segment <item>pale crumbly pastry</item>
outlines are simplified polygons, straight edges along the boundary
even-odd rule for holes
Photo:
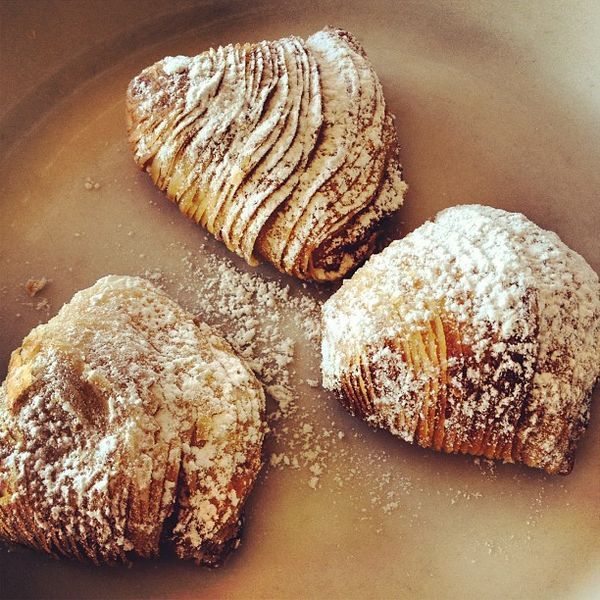
[[[147,68],[131,81],[127,93],[129,135],[136,162],[186,215],[196,221],[252,265],[267,259],[283,272],[302,279],[333,280],[341,278],[372,251],[380,221],[402,205],[404,191],[393,119],[386,107],[381,85],[362,47],[350,33],[327,27],[304,40],[298,37],[211,49],[193,57],[168,57]]]
[[[550,473],[568,473],[572,469],[577,442],[587,425],[592,389],[600,374],[600,289],[598,277],[582,257],[567,247],[555,234],[541,229],[522,215],[477,205],[450,208],[368,261],[323,306],[322,374],[325,387],[336,392],[351,412],[411,443],[451,453],[463,453],[541,468]]]
[[[76,294],[49,323],[36,327],[12,355],[7,378],[0,388],[0,536],[54,554],[105,564],[158,555],[162,550],[203,563],[216,564],[237,543],[242,507],[260,469],[263,434],[264,394],[258,380],[230,346],[148,281],[135,277],[108,276]]]

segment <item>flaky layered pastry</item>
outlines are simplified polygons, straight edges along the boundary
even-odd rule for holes
[[[167,57],[141,72],[129,85],[127,99],[129,134],[136,162],[149,173],[156,185],[188,215],[252,265],[265,258],[280,270],[302,279],[331,280],[341,278],[373,249],[378,223],[402,204],[404,191],[393,119],[387,111],[380,83],[360,44],[348,32],[327,28],[307,38],[289,37],[277,41],[219,47],[193,57]]]
[[[51,553],[101,563],[126,561],[133,557],[155,557],[162,549],[206,564],[216,564],[237,542],[242,507],[260,468],[263,436],[264,393],[252,372],[224,341],[151,284],[140,278],[109,276],[77,294],[48,323],[35,328],[12,355],[7,378],[0,388],[0,536]]]
[[[583,258],[566,246],[555,234],[541,229],[520,214],[474,205],[450,208],[369,260],[323,306],[322,372],[325,387],[336,391],[349,410],[376,426],[383,427],[407,441],[450,453],[464,453],[541,468],[550,473],[567,473],[572,469],[577,441],[587,425],[592,389],[600,374],[600,288],[597,276]]]

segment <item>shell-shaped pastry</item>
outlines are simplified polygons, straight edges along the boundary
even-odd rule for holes
[[[141,72],[131,81],[127,94],[129,133],[136,163],[148,172],[157,186],[187,215],[225,243],[227,247],[253,265],[265,258],[281,271],[303,279],[338,280],[371,253],[380,221],[401,206],[406,186],[402,180],[393,118],[387,111],[380,82],[360,45],[348,32],[327,28],[304,40],[294,36],[275,41],[220,47],[193,57],[167,57]]]
[[[251,371],[224,341],[151,284],[140,278],[109,276],[77,294],[47,323],[34,328],[12,355],[7,378],[0,388],[0,537],[54,554],[100,563],[122,562],[134,557],[154,557],[165,547],[180,557],[214,565],[237,543],[241,510],[262,463],[264,392]]]
[[[582,257],[567,247],[554,233],[543,230],[520,214],[477,205],[448,208],[404,238],[392,244],[361,267],[323,306],[322,374],[325,387],[335,391],[350,411],[410,442],[450,453],[463,453],[543,468],[549,473],[567,473],[572,469],[577,441],[587,425],[591,392],[600,372],[600,289],[598,277]]]

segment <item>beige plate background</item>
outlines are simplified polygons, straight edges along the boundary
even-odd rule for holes
[[[0,378],[5,376],[9,355],[33,325],[53,315],[74,292],[110,272],[138,274],[149,268],[169,273],[174,282],[186,274],[172,242],[191,250],[206,242],[206,252],[225,257],[226,251],[178,213],[136,168],[127,148],[124,121],[124,91],[130,78],[143,67],[166,55],[194,54],[214,44],[308,34],[330,22],[350,29],[362,40],[382,80],[391,111],[396,114],[409,195],[393,234],[410,231],[443,207],[462,202],[482,202],[522,212],[545,228],[553,229],[598,271],[600,264],[600,4],[594,0],[520,2],[320,1],[144,2],[16,2],[0,2],[1,35],[0,124]],[[310,408],[317,426],[332,423],[345,432],[344,453],[322,474],[318,490],[310,489],[306,470],[272,470],[260,479],[249,502],[243,544],[222,568],[213,571],[169,560],[137,563],[131,568],[98,568],[56,560],[22,549],[0,548],[0,597],[213,597],[586,598],[600,595],[600,419],[597,392],[591,425],[580,446],[575,470],[567,478],[552,478],[522,467],[498,466],[493,473],[474,464],[473,458],[440,456],[405,444],[352,419],[329,396],[299,385],[300,402]],[[43,275],[53,280],[42,295],[51,304],[48,313],[31,307],[22,287],[27,278]],[[298,347],[297,378],[318,368],[318,354],[310,347]],[[339,490],[333,479],[359,465],[359,475]],[[374,483],[396,503],[388,507],[374,495]],[[283,280],[269,267],[260,268],[266,279]],[[91,193],[84,186],[87,177],[102,184]]]

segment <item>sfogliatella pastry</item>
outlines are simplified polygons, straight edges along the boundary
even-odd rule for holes
[[[305,39],[290,37],[268,42],[220,47],[192,57],[168,57],[143,70],[129,85],[127,99],[129,135],[136,162],[181,210],[252,265],[264,258],[281,270],[302,279],[334,280],[342,277],[372,251],[380,221],[401,206],[406,185],[402,182],[393,117],[388,113],[379,80],[360,45],[350,33],[329,27]]]
[[[512,463],[522,463],[554,473],[567,474],[572,469],[576,445],[587,424],[592,389],[600,373],[600,288],[597,276],[583,258],[566,246],[555,234],[541,229],[522,215],[473,204],[448,209],[369,260],[323,306],[322,372],[325,387],[336,391],[350,411],[410,442],[450,453],[464,453]]]
[[[54,554],[101,563],[123,562],[135,557],[155,557],[162,549],[205,564],[216,564],[237,542],[242,508],[262,462],[264,392],[251,371],[223,340],[144,279],[109,275],[76,295],[48,323],[35,328],[12,355],[7,378],[0,388],[0,537]]]

